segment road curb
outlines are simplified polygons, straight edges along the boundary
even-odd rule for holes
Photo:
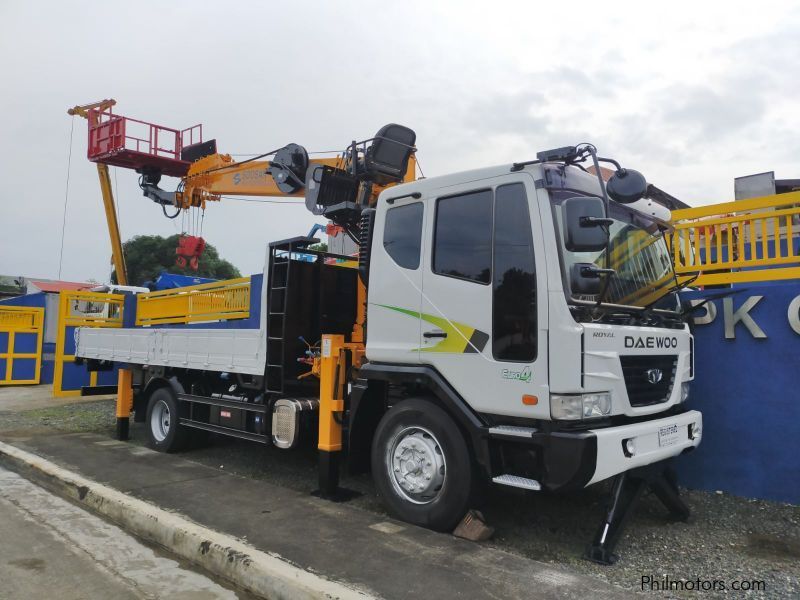
[[[129,532],[149,542],[154,543],[226,580],[252,593],[272,599],[350,599],[367,600],[373,595],[324,578],[295,565],[276,555],[261,551],[231,536],[201,526],[180,515],[162,509],[65,469],[39,456],[0,441],[0,457],[4,463],[21,475],[55,493],[109,519]]]

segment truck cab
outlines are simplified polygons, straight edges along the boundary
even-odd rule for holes
[[[509,165],[409,183],[384,191],[377,204],[370,256],[366,356],[362,377],[388,382],[402,401],[427,402],[447,413],[470,443],[470,453],[484,479],[519,488],[558,490],[580,488],[636,468],[657,463],[697,447],[702,431],[702,414],[684,408],[693,374],[691,333],[677,314],[670,288],[676,282],[664,235],[665,223],[646,210],[609,200],[606,219],[607,242],[591,249],[571,239],[570,220],[593,200],[604,201],[599,178],[576,166],[545,162],[516,169]],[[412,519],[420,503],[433,503],[447,494],[448,483],[414,466],[418,463],[436,465],[440,452],[449,466],[447,449],[425,418],[406,416],[384,439],[379,429],[372,467],[385,496],[394,496],[401,512]],[[654,307],[657,299],[673,310]]]

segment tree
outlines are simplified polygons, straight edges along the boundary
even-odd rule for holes
[[[154,280],[163,271],[180,274],[218,279],[228,279],[241,277],[239,270],[229,262],[220,258],[218,252],[214,246],[207,243],[204,252],[199,261],[199,267],[197,271],[192,270],[189,266],[182,268],[175,264],[176,250],[180,236],[176,234],[166,238],[155,235],[147,235],[135,236],[123,244],[123,250],[127,268],[129,285],[142,286],[145,282]],[[111,281],[116,284],[116,273],[112,273]]]

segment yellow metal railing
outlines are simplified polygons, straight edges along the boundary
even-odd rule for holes
[[[15,384],[38,384],[40,379],[44,314],[44,308],[1,305],[0,310],[0,367],[0,385]],[[23,361],[34,360],[32,377],[18,374],[15,379],[14,361],[18,360],[18,365]],[[20,343],[24,335],[34,335],[36,338],[31,352],[30,344]],[[23,351],[20,346],[29,349]]]
[[[76,396],[80,395],[80,388],[65,389],[65,364],[75,362],[74,350],[67,353],[72,344],[67,337],[69,328],[84,326],[88,327],[119,328],[123,326],[123,316],[124,296],[120,294],[113,294],[79,291],[62,291],[59,296],[59,307],[53,385],[53,393],[54,397]],[[92,370],[89,374],[89,386],[97,386],[97,372]]]
[[[192,322],[240,319],[250,317],[250,296],[251,286],[249,277],[228,280],[194,286],[141,294],[137,295],[137,309],[135,322],[137,326],[173,323],[188,323]]]
[[[11,306],[3,305],[0,308],[0,328],[7,329],[24,329],[35,328],[41,324],[42,316],[42,309],[38,309],[34,307]]]
[[[677,276],[682,277],[698,276],[694,285],[712,285],[800,278],[800,253],[795,247],[795,237],[800,231],[800,191],[783,194],[672,211],[672,220],[675,228],[670,240]]]

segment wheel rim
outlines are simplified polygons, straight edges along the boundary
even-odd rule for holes
[[[403,429],[396,434],[387,447],[385,465],[395,491],[406,500],[415,504],[427,504],[436,500],[442,492],[446,477],[446,462],[441,445],[434,435],[427,429],[415,426]]]
[[[165,401],[159,400],[153,408],[150,421],[151,430],[155,439],[160,442],[165,441],[170,429],[170,419],[171,417],[169,408]]]

